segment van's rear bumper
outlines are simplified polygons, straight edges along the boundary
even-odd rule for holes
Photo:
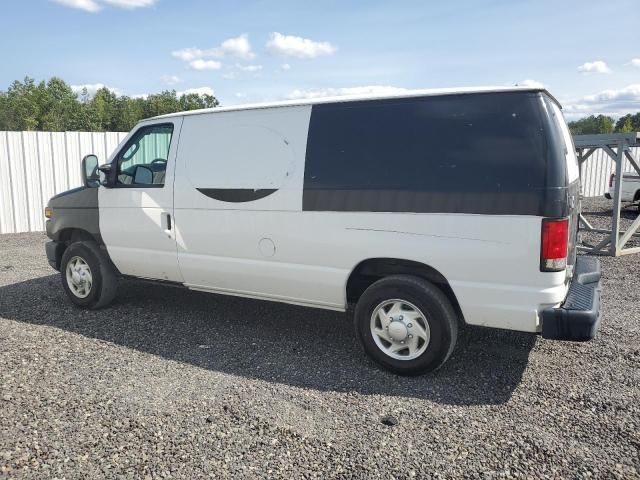
[[[542,311],[542,337],[550,339],[576,341],[588,341],[594,337],[600,323],[601,277],[599,260],[593,257],[577,256],[573,277],[568,292],[563,304],[559,307],[549,308]]]

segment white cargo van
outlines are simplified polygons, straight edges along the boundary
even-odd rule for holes
[[[573,143],[557,102],[546,90],[534,88],[478,88],[414,92],[393,96],[344,97],[214,109],[172,114],[146,120],[137,125],[98,173],[95,155],[83,159],[85,186],[53,197],[47,206],[48,259],[61,272],[62,284],[73,303],[86,308],[104,307],[114,298],[118,275],[171,283],[191,289],[342,311],[355,304],[355,330],[365,350],[376,361],[396,373],[415,374],[438,368],[452,354],[459,323],[523,331],[563,340],[587,340],[593,337],[600,319],[599,262],[576,254],[579,178]]]

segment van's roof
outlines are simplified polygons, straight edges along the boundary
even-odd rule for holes
[[[153,117],[153,119],[160,119],[180,116],[248,110],[311,105],[329,103],[346,102],[370,100],[421,97],[432,96],[462,94],[521,91],[544,92],[559,105],[556,99],[543,87],[512,86],[499,86],[497,87],[474,87],[431,89],[407,90],[391,93],[374,93],[326,97],[310,98],[282,101],[219,107],[172,113]]]

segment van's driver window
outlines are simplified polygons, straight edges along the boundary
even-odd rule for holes
[[[146,127],[139,130],[118,155],[117,183],[122,185],[143,186],[160,186],[164,185],[169,150],[173,129],[172,125],[163,124]]]

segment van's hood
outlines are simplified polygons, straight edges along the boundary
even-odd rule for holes
[[[55,209],[64,208],[98,208],[98,188],[91,188],[83,186],[62,192],[52,197],[49,201],[47,206]]]

